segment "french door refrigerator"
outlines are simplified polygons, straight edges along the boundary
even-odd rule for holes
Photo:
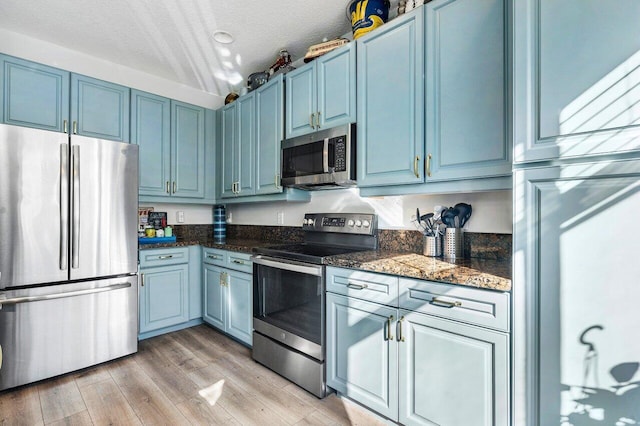
[[[0,124],[0,390],[55,376],[137,352],[137,216],[138,194],[138,146],[40,130]]]

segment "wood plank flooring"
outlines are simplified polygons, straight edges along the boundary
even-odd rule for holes
[[[202,325],[142,341],[137,354],[77,372],[0,393],[0,425],[7,425],[284,425],[380,425],[385,424],[361,407],[332,395],[320,400],[252,360],[248,349],[205,325]]]

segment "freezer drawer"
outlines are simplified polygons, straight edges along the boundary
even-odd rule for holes
[[[49,286],[14,291],[0,292],[0,349],[2,353],[2,363],[0,367],[0,390],[17,386],[66,373],[137,352],[137,336],[138,298],[137,275],[105,280]]]

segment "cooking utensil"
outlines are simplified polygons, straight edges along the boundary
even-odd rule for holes
[[[472,213],[472,206],[468,204],[464,203],[459,203],[454,206],[454,208],[458,209],[458,216],[457,216],[460,224],[459,227],[462,228],[468,221]]]
[[[457,218],[459,212],[456,208],[452,207],[447,209],[442,212],[442,220],[445,224],[447,228],[456,228],[456,216]]]

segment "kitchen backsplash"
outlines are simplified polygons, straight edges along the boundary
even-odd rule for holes
[[[501,260],[507,260],[511,259],[512,239],[512,234],[480,233],[464,232],[464,257],[468,257]],[[241,225],[228,224],[226,234],[228,239],[258,240],[276,243],[283,242],[303,242],[303,232],[301,227],[273,226]],[[407,251],[422,254],[422,232],[410,230],[394,230],[380,229],[378,233],[380,249],[394,251]],[[174,225],[174,233],[180,241],[201,241],[213,239],[213,225]]]

